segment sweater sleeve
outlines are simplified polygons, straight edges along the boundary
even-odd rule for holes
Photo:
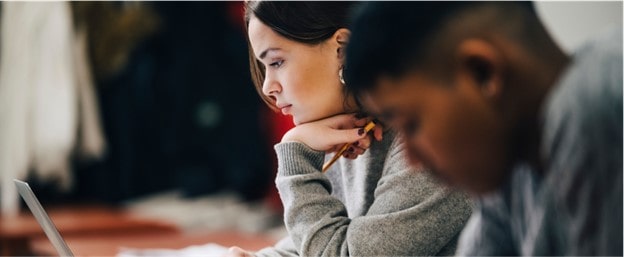
[[[290,237],[286,237],[277,242],[273,247],[267,247],[258,251],[253,254],[257,257],[297,257],[298,254]]]
[[[275,147],[278,153],[278,175],[276,181],[285,209],[285,223],[295,247],[301,256],[345,256],[350,255],[363,256],[396,255],[435,255],[441,252],[449,243],[454,241],[470,214],[470,205],[466,196],[452,192],[436,183],[426,173],[415,170],[406,162],[402,148],[394,144],[385,162],[383,174],[375,192],[375,199],[365,216],[349,218],[345,207],[341,201],[331,195],[331,183],[321,171],[324,154],[313,150],[300,143],[290,142],[279,144]]]

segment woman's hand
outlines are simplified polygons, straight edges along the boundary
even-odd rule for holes
[[[343,154],[345,157],[353,159],[364,152],[369,147],[373,136],[377,140],[382,140],[382,130],[381,126],[376,126],[373,131],[372,136],[365,134],[363,128],[372,118],[369,117],[359,118],[354,114],[342,114],[320,120],[299,125],[287,132],[282,138],[282,142],[300,142],[317,151],[333,152],[337,151],[346,143],[353,143],[351,147]]]
[[[374,140],[381,141],[383,138],[383,127],[381,123],[377,122],[376,121],[374,129],[369,132],[367,136],[351,144],[350,148],[341,155],[344,157],[350,159],[356,159],[360,155],[364,153],[370,146],[373,139]],[[339,151],[342,146],[338,146],[327,153]],[[373,119],[370,118],[366,118],[366,124]]]
[[[253,257],[255,256],[253,252],[245,250],[239,247],[234,246],[229,248],[227,253],[222,256],[223,257]]]

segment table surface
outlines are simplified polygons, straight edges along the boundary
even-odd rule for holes
[[[63,237],[75,256],[115,256],[119,251],[123,247],[147,249],[152,248],[178,249],[194,245],[202,245],[210,243],[215,243],[226,247],[235,246],[250,250],[258,250],[274,244],[277,240],[267,235],[261,234],[250,234],[242,232],[232,231],[213,231],[209,232],[196,232],[189,234],[180,232],[160,233],[144,233],[129,235],[100,235],[78,236],[71,236]],[[30,241],[30,247],[34,253],[45,256],[56,255],[56,251],[47,239],[38,239]]]
[[[155,233],[178,232],[179,230],[174,224],[154,219],[136,216],[120,208],[103,205],[90,205],[70,205],[51,207],[46,207],[46,211],[62,236],[74,235],[85,236],[90,235],[113,234]],[[6,256],[21,255],[28,255],[30,251],[28,248],[29,242],[37,238],[41,238],[46,239],[44,232],[30,211],[26,209],[16,216],[0,216],[0,255]]]
[[[101,205],[84,205],[80,206],[71,206],[53,207],[46,210],[51,219],[61,234],[66,235],[76,233],[84,234],[95,233],[104,233],[118,231],[123,231],[125,232],[137,230],[143,231],[147,230],[160,231],[177,231],[175,225],[160,220],[148,219],[131,214],[121,209],[113,207]],[[13,217],[0,216],[0,239],[10,239],[25,238],[44,235],[44,232],[29,210],[25,210],[17,216]]]

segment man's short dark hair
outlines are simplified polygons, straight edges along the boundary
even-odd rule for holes
[[[355,14],[351,29],[352,33],[346,52],[344,75],[347,84],[356,95],[373,87],[376,79],[382,76],[398,77],[421,63],[427,52],[428,43],[435,37],[435,33],[448,21],[462,11],[476,6],[488,4],[502,4],[495,2],[450,2],[446,1],[434,2],[427,2],[417,1],[415,2],[369,2],[363,5]],[[532,2],[505,2],[506,7],[518,7],[527,8],[534,12]]]

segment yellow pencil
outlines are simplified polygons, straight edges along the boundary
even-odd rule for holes
[[[342,156],[342,155],[351,145],[351,143],[345,143],[341,148],[333,157],[332,159],[323,165],[322,172],[326,172],[329,167]],[[375,127],[375,123],[373,121],[369,121],[364,128],[364,134],[368,133],[371,130]]]

